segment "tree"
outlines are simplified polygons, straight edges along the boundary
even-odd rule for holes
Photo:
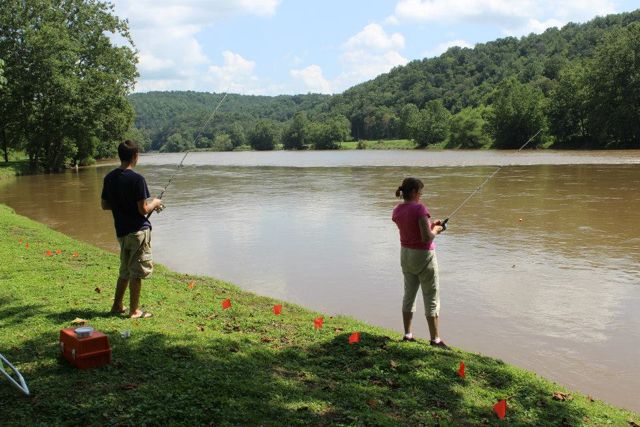
[[[249,134],[249,143],[253,149],[261,151],[268,150],[273,150],[275,146],[276,136],[277,133],[275,127],[272,122],[265,120],[259,120]]]
[[[414,104],[407,104],[402,107],[399,116],[400,121],[399,132],[399,136],[402,138],[411,138],[410,133],[410,123],[414,122],[418,119],[419,111],[418,107]]]
[[[606,36],[603,44],[597,48],[591,65],[588,72],[589,76],[588,85],[590,98],[588,103],[589,109],[589,117],[588,126],[592,137],[603,147],[630,148],[640,148],[640,70],[638,66],[638,58],[640,58],[640,23],[636,22],[625,28],[616,29]]]
[[[245,134],[244,129],[239,122],[234,122],[231,126],[228,133],[233,147],[234,148],[238,147],[247,143],[247,138]]]
[[[304,112],[296,112],[290,125],[285,131],[282,138],[284,149],[291,150],[300,150],[305,149],[309,138],[309,121]]]
[[[317,150],[327,150],[340,148],[339,143],[346,140],[348,138],[351,125],[348,119],[343,116],[339,115],[331,117],[324,122],[314,123],[310,126],[310,132],[313,148]]]
[[[567,66],[560,72],[557,84],[551,93],[548,114],[550,133],[556,137],[556,146],[564,148],[572,147],[579,148],[588,142],[588,110],[589,94],[588,86],[589,74],[585,63],[581,61]]]
[[[513,78],[505,80],[497,89],[493,106],[493,113],[490,119],[490,125],[494,138],[496,148],[518,148],[545,126],[545,118],[542,105],[543,99],[542,93],[528,85],[520,83]],[[542,140],[539,133],[531,145],[534,146]]]
[[[465,108],[451,118],[450,129],[450,144],[455,147],[466,148],[479,148],[486,145],[490,142],[485,130],[486,124],[480,109]]]
[[[231,139],[229,135],[224,133],[220,133],[215,136],[213,143],[211,147],[214,151],[232,151],[234,147],[233,146]]]
[[[121,139],[132,123],[133,111],[126,97],[131,90],[137,76],[136,65],[137,61],[126,21],[121,20],[113,14],[113,5],[97,0],[5,0],[0,11],[0,55],[6,62],[7,86],[0,94],[0,110],[3,114],[0,133],[6,146],[15,145],[23,141],[32,167],[41,166],[50,171],[60,170],[69,159],[79,160],[79,156],[92,156],[96,148],[95,137],[101,141],[113,141]],[[116,47],[112,41],[111,35],[117,36],[124,44]]]
[[[195,148],[191,141],[180,134],[176,133],[168,137],[166,142],[160,149],[161,152],[182,152],[191,150]]]
[[[418,147],[424,147],[444,141],[447,138],[449,130],[449,121],[451,116],[449,112],[444,106],[441,100],[434,100],[428,102],[422,110],[408,123],[409,133],[411,137],[415,142]]]
[[[0,61],[0,89],[7,83],[6,79],[4,76],[4,62],[1,58]]]

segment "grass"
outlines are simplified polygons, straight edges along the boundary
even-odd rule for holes
[[[351,150],[354,149],[358,149],[358,144],[365,149],[382,150],[400,149],[403,150],[415,149],[415,144],[413,141],[404,139],[405,140],[392,140],[364,141],[366,140],[357,141],[340,142],[341,149]]]
[[[3,426],[42,425],[385,425],[530,425],[543,426],[608,425],[627,426],[630,419],[638,423],[638,416],[574,392],[568,401],[552,400],[554,391],[567,391],[535,375],[495,359],[458,350],[445,351],[428,347],[425,342],[401,343],[399,334],[345,317],[326,317],[323,328],[315,331],[312,320],[322,314],[253,294],[213,278],[182,275],[157,265],[153,278],[144,282],[142,302],[155,315],[152,319],[134,320],[108,315],[118,264],[118,256],[74,240],[17,214],[0,204],[0,351],[23,372],[33,396],[25,397],[0,378],[0,412]],[[89,320],[90,325],[108,335],[113,351],[112,365],[85,371],[76,370],[59,358],[58,333],[78,317]],[[491,411],[498,399],[508,400],[507,418],[501,423]],[[360,344],[347,344],[352,331],[362,332]],[[467,372],[465,380],[456,374],[460,361],[465,361]],[[282,314],[276,317],[271,308],[276,302],[284,305]],[[232,308],[222,311],[221,301],[231,298]],[[130,329],[129,339],[120,333]],[[45,256],[47,250],[55,251],[53,256]]]
[[[25,160],[18,160],[16,161],[10,161],[8,162],[0,161],[0,180],[2,180],[15,177],[15,176],[27,174],[29,169],[28,166],[28,162]]]

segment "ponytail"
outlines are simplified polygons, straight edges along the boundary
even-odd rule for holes
[[[396,193],[396,197],[402,197],[406,201],[410,201],[414,191],[420,191],[424,186],[421,180],[412,177],[408,177],[403,180],[402,185],[397,188]]]

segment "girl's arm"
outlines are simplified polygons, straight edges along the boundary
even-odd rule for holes
[[[423,244],[424,243],[429,243],[443,230],[442,226],[438,225],[433,225],[427,216],[419,218],[419,225]]]

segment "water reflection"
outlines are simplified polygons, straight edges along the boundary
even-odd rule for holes
[[[640,231],[638,190],[640,186],[639,155],[599,153],[605,164],[539,165],[540,153],[526,153],[519,165],[507,166],[451,220],[450,228],[438,241],[442,284],[443,334],[454,345],[503,358],[569,386],[628,408],[640,410],[636,391],[640,385],[640,372],[632,366],[640,359]],[[450,153],[430,153],[425,163],[442,161],[430,167],[414,167],[414,159],[402,167],[371,167],[381,154],[362,153],[364,167],[312,167],[255,166],[255,163],[285,163],[295,157],[298,166],[319,161],[306,153],[282,153],[282,157],[249,152],[247,158],[197,153],[191,157],[166,194],[167,211],[153,217],[156,260],[182,272],[212,275],[238,284],[250,290],[332,313],[342,313],[400,330],[399,308],[402,290],[397,231],[389,216],[396,201],[393,194],[403,176],[416,175],[425,181],[427,203],[436,217],[445,217],[499,165],[514,162],[513,153],[464,153],[456,161],[465,165],[475,158],[480,166],[455,166]],[[0,199],[19,211],[67,233],[110,249],[115,249],[111,216],[99,210],[99,190],[107,167],[60,175],[18,178],[13,184],[0,186]],[[171,156],[144,157],[140,169],[156,194],[175,169]],[[598,160],[596,153],[560,156],[562,161]],[[329,165],[355,162],[352,157],[322,155]],[[241,158],[254,167],[220,166]],[[426,322],[418,317],[419,335],[426,336]]]

